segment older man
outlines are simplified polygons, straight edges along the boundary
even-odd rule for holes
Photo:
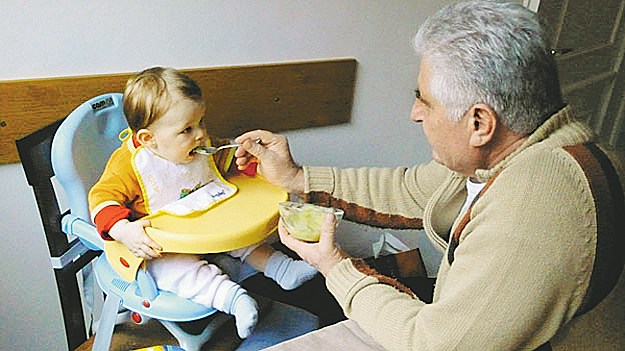
[[[293,163],[285,137],[262,131],[249,132],[236,139],[244,145],[236,153],[240,168],[257,159],[261,173],[266,179],[315,203],[344,208],[348,219],[399,228],[422,227],[433,242],[447,246],[447,253],[440,265],[433,301],[428,305],[395,280],[381,275],[360,259],[352,258],[334,244],[333,217],[328,216],[319,243],[305,243],[292,238],[281,225],[280,239],[325,275],[328,287],[348,316],[385,348],[395,350],[471,350],[542,349],[625,350],[624,205],[625,163],[600,143],[590,129],[574,119],[570,110],[562,102],[555,64],[542,37],[542,31],[534,14],[519,5],[493,2],[469,2],[448,6],[426,21],[414,40],[421,63],[417,94],[410,118],[421,124],[433,150],[434,162],[409,168],[386,169],[382,168],[343,169],[319,167],[298,167]]]

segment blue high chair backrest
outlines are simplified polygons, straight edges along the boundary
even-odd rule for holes
[[[69,114],[59,127],[52,142],[51,153],[52,166],[57,180],[63,187],[67,196],[71,213],[91,224],[87,200],[87,195],[90,189],[100,177],[112,152],[122,144],[118,137],[120,132],[127,128],[127,124],[123,111],[122,99],[123,94],[111,93],[98,96],[86,101]],[[98,243],[89,245],[90,241],[99,241],[99,237],[86,241],[82,240],[85,245],[91,249],[101,249]]]

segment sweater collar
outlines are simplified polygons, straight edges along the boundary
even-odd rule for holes
[[[592,138],[592,131],[584,124],[575,120],[571,111],[570,106],[565,106],[549,118],[530,135],[521,146],[493,167],[489,169],[480,169],[476,170],[476,174],[479,181],[486,182],[501,170],[509,165],[511,161],[520,153],[529,148],[540,143],[545,142],[553,146],[561,146],[578,144],[586,141]]]

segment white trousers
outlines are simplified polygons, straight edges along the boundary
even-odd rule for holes
[[[201,259],[198,255],[190,254],[164,253],[161,258],[147,261],[147,269],[154,279],[158,289],[168,291],[184,298],[188,298],[202,305],[223,311],[225,294],[235,283],[215,265]],[[228,252],[232,256],[243,260],[258,246],[255,245]]]

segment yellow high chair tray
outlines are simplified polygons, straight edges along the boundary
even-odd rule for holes
[[[270,184],[258,176],[252,177],[240,174],[226,179],[231,183],[237,186],[238,192],[230,198],[207,210],[182,217],[159,212],[144,218],[151,220],[151,227],[146,228],[147,234],[163,248],[163,252],[190,253],[194,254],[213,253],[229,251],[255,244],[263,240],[276,229],[279,217],[278,204],[287,200],[288,194],[284,191]],[[116,241],[106,241],[105,246],[106,257],[115,270],[128,281],[135,280],[137,270],[144,260],[135,256],[122,244]]]

